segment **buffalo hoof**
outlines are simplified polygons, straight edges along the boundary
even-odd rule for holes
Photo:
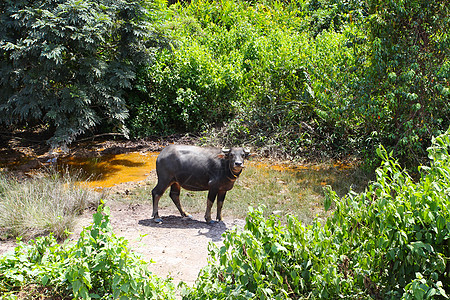
[[[193,216],[190,214],[185,214],[187,215],[183,218],[189,219],[193,219]]]
[[[154,222],[159,224],[162,223],[162,219],[160,218],[154,218]]]
[[[211,221],[207,221],[208,226],[209,225],[212,225],[218,223],[218,222],[214,220],[209,220]]]

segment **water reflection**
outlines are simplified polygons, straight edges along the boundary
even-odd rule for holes
[[[91,179],[86,183],[89,187],[96,188],[104,188],[111,187],[117,184],[128,182],[132,182],[144,180],[148,176],[150,172],[156,168],[156,160],[158,153],[154,152],[141,153],[137,152],[131,152],[133,153],[128,153],[112,155],[105,155],[100,157],[90,158],[67,158],[63,159],[58,162],[63,168],[68,167],[70,171],[79,171]]]

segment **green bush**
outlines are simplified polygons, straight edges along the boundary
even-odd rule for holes
[[[446,133],[433,139],[433,144],[428,150],[431,163],[429,167],[420,167],[421,179],[416,183],[381,146],[377,151],[383,162],[376,172],[377,178],[362,194],[350,193],[341,199],[329,188],[326,192],[325,208],[334,207],[332,214],[325,220],[317,220],[310,226],[301,225],[295,218],[288,216],[285,224],[276,216],[264,217],[261,209],[249,211],[244,230],[233,229],[225,234],[224,247],[210,246],[210,260],[208,266],[202,270],[194,287],[184,295],[184,299],[339,299],[422,299],[447,298],[450,291],[448,260],[450,256],[450,214],[448,208],[450,204],[450,128]]]
[[[173,43],[173,47],[158,53],[154,64],[146,69],[138,76],[141,93],[130,100],[131,110],[130,126],[135,137],[163,132],[198,131],[226,124],[222,143],[240,144],[249,143],[259,147],[269,146],[292,156],[321,152],[328,153],[337,149],[343,149],[350,133],[349,127],[354,125],[353,119],[342,119],[342,112],[348,105],[349,89],[346,84],[356,77],[355,66],[359,53],[355,48],[361,38],[360,30],[354,25],[341,24],[338,32],[323,29],[312,35],[309,29],[311,18],[306,5],[297,1],[287,4],[271,1],[250,4],[242,1],[193,1],[188,5],[174,5],[169,8],[170,17],[164,25]]]
[[[141,136],[147,133],[166,133],[196,131],[203,129],[205,125],[220,123],[230,117],[234,111],[231,104],[236,96],[232,89],[236,89],[239,78],[233,72],[229,64],[215,59],[205,47],[195,42],[185,40],[179,49],[159,52],[158,59],[148,70],[148,80],[146,85],[152,87],[147,89],[148,93],[144,98],[140,98],[132,103],[132,113],[134,117],[130,119],[132,132],[136,136]]]
[[[448,75],[449,55],[448,6],[441,2],[418,1],[386,2],[376,0],[366,1],[316,0],[312,1],[218,1],[196,0],[186,4],[177,4],[169,7],[164,27],[173,42],[173,48],[157,55],[156,62],[144,72],[144,96],[132,102],[132,126],[137,136],[149,133],[209,130],[205,133],[218,137],[216,125],[223,134],[223,143],[248,143],[257,147],[273,149],[289,156],[308,156],[357,154],[363,157],[369,167],[374,169],[380,162],[374,152],[379,143],[392,150],[401,163],[409,167],[416,166],[425,159],[431,136],[439,135],[450,125]]]
[[[173,285],[169,279],[163,280],[151,274],[147,268],[147,263],[129,250],[126,239],[115,236],[110,225],[108,208],[101,205],[93,217],[93,224],[83,229],[79,239],[76,243],[59,245],[52,235],[38,238],[28,244],[20,243],[13,253],[0,257],[0,299],[10,299],[21,291],[35,291],[29,297],[48,296],[58,296],[62,298],[89,299],[175,299]]]
[[[355,75],[351,71],[356,60],[353,49],[346,46],[348,32],[352,29],[348,28],[342,33],[324,31],[312,41],[307,33],[301,33],[280,29],[265,37],[261,37],[255,45],[250,44],[248,49],[255,58],[251,64],[250,70],[244,75],[246,79],[241,90],[244,99],[248,100],[247,110],[242,113],[250,130],[253,144],[262,147],[266,145],[275,145],[280,151],[293,156],[304,156],[320,154],[330,155],[338,150],[345,143],[348,149],[348,137],[353,118],[346,119],[342,118],[342,112],[347,106],[346,98],[350,91],[344,87]]]
[[[134,136],[144,136],[150,134],[155,134],[193,131],[197,132],[202,130],[209,125],[221,124],[224,120],[228,120],[234,113],[234,103],[236,103],[242,74],[236,67],[237,53],[222,53],[222,49],[213,49],[211,44],[221,39],[228,43],[227,35],[221,27],[208,28],[202,29],[197,21],[188,17],[179,17],[175,15],[173,21],[167,25],[173,30],[171,37],[173,41],[172,47],[158,52],[154,63],[141,71],[138,77],[139,82],[137,91],[130,100],[132,116],[129,120],[131,132]],[[208,33],[208,41],[200,37],[207,31]]]
[[[410,0],[400,2],[372,0],[368,1],[369,15],[367,24],[369,41],[366,58],[369,62],[359,81],[355,82],[354,91],[354,98],[350,99],[360,123],[361,132],[370,148],[366,156],[369,160],[379,143],[383,144],[389,151],[393,150],[396,157],[404,164],[415,167],[426,159],[426,149],[430,144],[432,136],[437,136],[446,130],[450,124],[449,61],[450,57],[449,36],[450,8],[448,4],[440,1]]]

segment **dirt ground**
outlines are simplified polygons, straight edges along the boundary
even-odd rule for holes
[[[220,246],[223,241],[222,234],[228,229],[238,226],[242,227],[246,221],[228,217],[222,222],[211,225],[205,223],[203,214],[194,214],[192,219],[182,218],[174,205],[166,208],[160,208],[160,215],[164,221],[160,224],[155,224],[151,218],[152,210],[152,203],[138,204],[132,204],[112,201],[105,204],[111,208],[111,224],[116,235],[121,236],[128,240],[130,248],[137,253],[141,254],[146,261],[153,261],[149,269],[155,274],[161,277],[171,276],[176,284],[182,281],[192,287],[201,268],[207,265],[208,249],[208,244],[212,242]],[[41,144],[27,143],[26,139],[15,138],[9,139],[3,138],[0,144],[0,153],[4,164],[8,165],[7,169],[13,171],[19,178],[28,176],[29,171],[44,166],[54,157],[60,157],[66,154],[59,152],[53,152]],[[161,149],[164,143],[150,141],[128,142],[94,142],[90,141],[71,150],[69,154],[77,156],[97,156],[100,148],[102,153],[124,153],[134,151],[157,151]],[[75,240],[84,226],[89,225],[92,220],[92,211],[86,211],[78,220],[74,233],[71,239]],[[15,248],[15,241],[0,241],[0,255]],[[114,192],[122,193],[132,189],[132,184],[124,184],[114,188]],[[181,139],[179,143],[189,143],[193,142]],[[23,163],[15,164],[21,159]]]
[[[138,205],[111,204],[111,223],[116,234],[127,239],[131,248],[136,252],[142,254],[145,259],[155,261],[150,266],[150,270],[155,274],[161,277],[171,276],[175,283],[183,281],[192,287],[201,268],[207,265],[208,249],[208,244],[212,242],[220,246],[223,239],[222,235],[226,230],[236,226],[243,227],[245,220],[227,218],[222,222],[211,225],[206,224],[202,215],[193,215],[193,219],[182,218],[176,208],[160,209],[160,214],[163,218],[162,224],[157,224],[150,219],[152,207],[148,205],[136,204]]]
[[[163,223],[157,224],[151,218],[152,208],[150,204],[133,204],[110,203],[111,211],[111,224],[116,235],[127,239],[132,250],[143,255],[146,261],[154,260],[154,263],[150,264],[150,271],[161,277],[171,276],[176,284],[182,281],[192,287],[201,268],[207,265],[208,249],[208,244],[212,242],[220,246],[223,240],[222,234],[235,226],[243,227],[245,220],[227,218],[222,222],[211,225],[206,224],[202,214],[194,214],[192,219],[181,217],[175,207],[159,209],[160,215],[163,219]]]
[[[152,206],[148,204],[128,204],[117,202],[110,202],[105,204],[111,208],[111,224],[115,234],[128,240],[130,249],[139,254],[147,261],[153,261],[149,268],[152,273],[164,278],[168,276],[173,278],[173,282],[177,284],[182,281],[192,287],[201,268],[207,265],[208,249],[208,244],[212,242],[220,246],[223,240],[222,234],[235,226],[242,227],[246,221],[239,219],[227,218],[222,222],[211,225],[206,224],[202,214],[194,214],[192,219],[181,217],[176,209],[166,208],[160,208],[160,215],[163,219],[163,223],[157,224],[151,218]],[[74,233],[69,239],[76,240],[84,226],[88,226],[92,221],[92,212],[88,211],[79,218]],[[16,244],[12,239],[8,241],[0,241],[0,255],[13,250]]]

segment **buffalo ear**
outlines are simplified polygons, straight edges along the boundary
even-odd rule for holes
[[[246,148],[245,147],[244,152],[246,158],[250,156],[250,149]]]
[[[222,153],[220,153],[218,154],[218,158],[223,159],[227,158],[229,154],[231,151],[231,149],[229,148],[223,147],[222,149]]]
[[[228,158],[229,153],[230,155],[231,149],[229,148],[224,147],[223,146],[222,151],[226,158],[227,156]]]

